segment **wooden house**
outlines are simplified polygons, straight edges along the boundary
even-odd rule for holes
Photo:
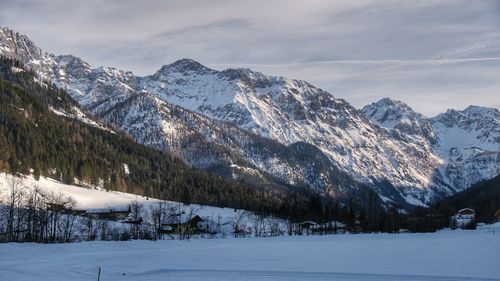
[[[205,220],[198,215],[191,217],[187,216],[184,214],[179,214],[178,217],[171,218],[169,222],[162,223],[159,229],[158,228],[158,233],[163,234],[171,234],[175,233],[186,234],[194,234],[198,233],[205,232],[205,230],[202,224]]]
[[[318,223],[317,223],[313,221],[308,220],[306,221],[300,222],[299,224],[301,228],[306,229],[310,229],[314,228],[318,226]]]
[[[475,215],[475,211],[472,209],[468,208],[464,208],[464,209],[459,210],[457,213],[458,216],[462,217],[466,217],[473,218]]]
[[[99,208],[87,209],[85,212],[85,216],[95,219],[104,219],[118,221],[127,219],[131,212],[130,206],[126,206],[128,207],[117,207],[103,208]]]
[[[313,229],[317,228],[318,227],[318,223],[315,222],[310,220],[306,220],[308,221],[303,221],[299,223],[299,225],[301,233],[304,233],[308,235],[313,233]]]
[[[67,209],[64,205],[64,204],[51,203],[47,202],[46,205],[46,209],[47,211],[58,212],[56,213],[62,212]]]
[[[464,229],[475,228],[475,212],[473,209],[469,208],[466,208],[459,210],[455,215],[451,217],[451,227],[454,228],[460,228]]]
[[[66,207],[64,204],[50,203],[46,203],[46,210],[49,211],[53,212],[66,214],[73,215],[83,216],[84,215],[86,211],[84,210],[74,209]]]

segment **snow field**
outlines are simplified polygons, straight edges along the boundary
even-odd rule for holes
[[[143,281],[170,280],[500,280],[500,269],[497,264],[500,257],[500,224],[486,226],[474,231],[446,230],[430,234],[374,234],[264,238],[258,239],[200,239],[188,241],[170,241],[87,242],[68,244],[5,244],[0,246],[0,275],[2,280],[52,280],[96,280],[98,266],[102,267],[101,280],[139,280]]]

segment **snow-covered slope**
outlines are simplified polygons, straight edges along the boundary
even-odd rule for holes
[[[212,70],[192,60],[184,59],[163,67],[152,76],[138,77],[131,73],[107,67],[93,68],[81,59],[71,56],[56,56],[44,53],[26,37],[2,27],[0,35],[0,53],[17,58],[37,72],[41,79],[49,80],[57,86],[66,90],[86,109],[95,115],[130,133],[138,142],[158,148],[175,151],[193,165],[209,169],[221,165],[253,174],[266,174],[292,185],[297,184],[337,192],[351,187],[333,180],[339,174],[325,175],[325,171],[334,170],[351,176],[356,181],[370,185],[386,200],[421,205],[454,193],[480,180],[487,179],[500,173],[498,150],[498,119],[494,112],[471,109],[467,117],[455,117],[449,112],[430,120],[412,110],[404,104],[386,99],[370,105],[359,111],[346,102],[304,81],[271,76],[245,69]],[[318,169],[312,172],[303,172],[304,167],[309,171],[318,166],[314,159],[306,165],[289,158],[286,153],[273,153],[274,148],[284,152],[286,146],[294,148],[296,143],[312,145],[318,149],[317,155],[326,155],[330,167]],[[459,131],[472,138],[483,140],[482,146],[466,146],[454,151],[455,145],[449,143]],[[486,121],[490,125],[481,132],[470,126]],[[273,144],[256,140],[255,136],[273,139]],[[459,127],[451,126],[458,118],[463,118]],[[196,156],[202,151],[207,151],[203,157]]]
[[[249,218],[257,216],[254,212],[240,209],[226,208],[195,204],[184,204],[179,202],[162,200],[133,194],[106,190],[101,187],[79,182],[74,185],[65,184],[50,178],[41,177],[37,180],[32,176],[15,176],[8,174],[0,173],[0,207],[7,204],[10,199],[10,195],[12,184],[16,184],[15,188],[25,196],[20,198],[20,205],[27,204],[25,199],[34,192],[49,198],[64,198],[69,204],[73,210],[92,211],[96,209],[126,209],[132,205],[136,204],[140,205],[139,215],[143,220],[143,225],[151,227],[154,223],[153,212],[158,209],[160,202],[165,209],[173,209],[181,214],[178,219],[185,220],[196,215],[202,217],[207,228],[218,231],[224,237],[233,235],[235,221],[240,220],[239,226],[252,233]],[[120,222],[106,221],[108,226],[122,230],[126,230],[129,226]],[[281,219],[271,217],[272,221],[279,225],[281,229],[285,229],[285,222]],[[74,237],[86,237],[81,227],[76,228]],[[87,224],[78,220],[83,218],[78,218],[76,224]]]
[[[50,178],[41,177],[38,181],[32,176],[14,176],[0,172],[0,204],[4,203],[9,197],[9,190],[12,180],[17,181],[18,187],[24,190],[24,195],[36,189],[43,194],[50,193],[56,195],[68,196],[74,202],[73,209],[80,210],[99,208],[124,207],[136,202],[146,207],[155,205],[161,201],[161,200],[138,195],[114,191],[109,191],[97,186],[93,186],[83,183],[79,185],[68,185]],[[195,207],[199,215],[207,216],[214,214],[223,215],[225,219],[236,215],[234,208],[223,208],[201,205],[187,205],[171,201],[167,201],[172,204],[176,203],[184,210],[189,210],[190,207]]]

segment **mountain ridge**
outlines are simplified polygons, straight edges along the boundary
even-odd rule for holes
[[[229,208],[238,208],[276,215],[284,218],[298,220],[318,218],[330,213],[338,202],[320,197],[311,189],[294,189],[276,184],[267,186],[242,184],[236,180],[228,180],[189,166],[181,159],[170,153],[165,153],[138,143],[125,133],[98,126],[79,117],[67,114],[81,108],[78,104],[65,92],[39,82],[32,72],[23,69],[21,64],[14,60],[0,57],[0,150],[0,172],[20,179],[24,176],[31,177],[37,181],[42,177],[52,179],[56,182],[75,185],[104,192],[113,190],[161,199],[176,200],[187,204],[196,203]],[[355,202],[345,207],[363,210],[364,206]],[[376,201],[370,207],[378,212],[384,211]],[[366,188],[359,195],[366,191],[374,193]],[[340,212],[335,212],[334,216],[339,216]]]
[[[152,114],[157,117],[141,122],[138,118],[134,124],[105,118],[115,106],[140,93],[181,108],[192,114],[200,114],[213,121],[221,122],[273,140],[287,146],[302,142],[315,146],[328,157],[332,165],[358,182],[370,185],[379,192],[380,196],[390,202],[404,202],[416,205],[425,205],[460,191],[474,183],[500,174],[500,130],[499,119],[494,111],[490,115],[481,113],[459,114],[453,111],[432,118],[428,118],[399,103],[386,99],[381,103],[358,110],[346,102],[302,80],[293,80],[277,76],[269,76],[246,69],[230,69],[219,71],[208,68],[190,59],[182,59],[163,67],[153,75],[139,76],[110,67],[93,68],[77,57],[45,54],[33,43],[24,37],[3,31],[1,35],[0,54],[20,57],[26,66],[35,68],[40,77],[67,91],[89,112],[128,131],[142,127],[156,127],[155,131],[141,130],[133,137],[141,143],[161,149],[171,149],[167,143],[158,145],[143,139],[152,133],[165,140],[175,134],[158,125],[168,123],[168,116],[153,108],[137,114]],[[203,135],[204,142],[212,143],[217,140],[216,126],[212,125]],[[458,131],[470,137],[470,141],[461,147],[451,143]],[[245,161],[254,162],[259,156],[243,152]],[[240,150],[238,146],[220,145],[222,150],[233,151]],[[268,172],[272,165],[266,168],[257,164],[257,170]],[[287,178],[283,171],[275,171],[274,176]],[[20,43],[10,47],[16,38],[21,38]],[[285,169],[292,173],[296,168],[291,165]],[[383,116],[392,117],[390,126],[386,121]],[[455,120],[460,120],[460,126],[451,126]],[[3,38],[9,33],[11,40]],[[288,161],[282,157],[281,164]]]

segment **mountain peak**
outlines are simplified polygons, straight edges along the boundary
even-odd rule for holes
[[[25,37],[25,38],[29,39],[27,35],[19,34],[21,33],[16,32],[13,30],[9,28],[4,26],[0,26],[0,37],[4,37],[11,36]]]
[[[263,82],[267,82],[271,80],[272,78],[260,72],[257,72],[252,70],[248,68],[230,68],[220,72],[220,75],[228,78],[231,80],[257,81]]]
[[[500,119],[500,111],[495,108],[486,107],[482,106],[471,105],[463,110],[449,109],[445,112],[438,115],[431,119],[442,119],[447,118],[445,119],[454,118],[473,118],[476,116],[483,119],[486,118]]]
[[[159,72],[172,71],[185,72],[192,71],[196,72],[203,71],[208,71],[212,70],[208,68],[196,61],[188,58],[184,58],[167,65],[165,65],[161,68]]]
[[[500,117],[500,112],[498,109],[494,108],[486,107],[482,106],[470,105],[465,109],[461,112],[469,114],[486,115],[497,116],[497,118]]]
[[[384,98],[380,100],[364,107],[363,107],[362,111],[365,115],[368,118],[381,127],[392,129],[402,122],[407,122],[409,117],[420,117],[420,114],[416,112],[406,104],[403,102],[395,100],[388,98]]]
[[[447,111],[436,116],[430,119],[435,130],[442,140],[440,143],[441,150],[451,155],[452,150],[454,156],[466,153],[464,149],[471,148],[478,148],[484,151],[498,151],[500,147],[500,113],[498,109],[478,106],[470,106],[463,110],[448,109]]]
[[[448,109],[446,112],[442,113],[431,119],[433,122],[437,122],[441,123],[447,127],[452,127],[457,126],[469,130],[475,130],[479,128],[489,128],[490,133],[496,132],[498,135],[500,132],[499,130],[500,126],[500,112],[498,109],[486,107],[472,105],[462,110]]]
[[[388,106],[400,109],[400,110],[409,111],[413,111],[413,109],[403,102],[398,100],[395,100],[387,97],[381,99],[376,102],[372,103],[373,104],[380,106],[383,106],[388,107]]]
[[[380,127],[390,129],[396,129],[401,132],[412,135],[419,135],[428,139],[433,143],[435,140],[435,135],[432,129],[432,127],[428,119],[421,114],[416,112],[410,107],[406,103],[388,98],[384,98],[380,100],[364,107],[362,110],[366,117]]]
[[[36,62],[42,58],[43,54],[41,49],[36,46],[34,42],[30,40],[28,36],[14,31],[6,27],[0,27],[0,54],[8,57],[15,58],[22,61],[23,63],[27,63],[31,61]]]

